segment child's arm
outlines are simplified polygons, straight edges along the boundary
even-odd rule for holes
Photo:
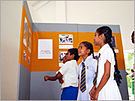
[[[93,69],[93,71],[95,74],[96,77],[97,67],[97,61],[96,59],[93,63],[93,67],[92,65]],[[96,88],[96,83],[89,92],[90,97],[91,99],[91,95],[95,92]]]
[[[94,93],[90,96],[92,96],[91,99],[93,100],[97,100],[98,96],[98,95],[100,91],[104,86],[107,82],[110,76],[110,73],[111,63],[107,60],[105,64],[104,65],[104,73],[100,82],[97,88],[96,88],[95,92],[92,92]]]
[[[78,92],[80,87],[79,75],[78,76]]]
[[[80,86],[79,76],[79,74],[78,77],[78,90],[77,97],[79,92]]]
[[[63,77],[63,75],[60,79],[59,77],[59,83],[63,84],[64,82],[63,78],[62,80]]]
[[[63,75],[59,72],[54,76],[52,77],[48,76],[44,76],[44,80],[47,81],[47,80],[54,81],[58,79],[62,78]]]

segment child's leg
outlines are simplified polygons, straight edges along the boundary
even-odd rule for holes
[[[61,97],[61,100],[76,100],[77,99],[78,87],[74,87],[70,86],[71,87],[68,87],[64,89],[63,90]]]

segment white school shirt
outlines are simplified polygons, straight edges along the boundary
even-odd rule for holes
[[[114,73],[115,67],[114,69],[115,61],[114,54],[112,50],[109,45],[110,44],[105,44],[99,51],[100,55],[99,62],[98,72],[97,81],[97,86],[98,86],[104,73],[104,64],[105,64],[107,60],[111,63],[110,73],[110,77],[107,82],[104,86],[100,91],[99,93],[98,100],[121,100],[121,95],[119,91],[119,89],[115,80],[114,79]]]
[[[95,74],[97,67],[97,60],[92,58],[92,56],[88,56],[85,61],[84,63],[85,63],[86,77],[86,90],[82,93],[80,89],[80,86],[79,88],[77,100],[90,100],[90,96],[89,93],[91,89],[93,86],[93,80],[95,76]],[[81,81],[81,75],[82,65],[83,59],[82,61],[79,65],[79,69],[78,73],[79,77],[79,84]]]
[[[61,86],[62,89],[70,86],[77,87],[78,87],[78,66],[76,60],[72,60],[68,61],[64,64],[63,65],[58,71],[59,72],[63,75],[63,78],[64,82]]]

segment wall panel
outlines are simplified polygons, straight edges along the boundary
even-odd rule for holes
[[[52,71],[47,72],[49,71],[45,72],[32,72],[31,75],[31,83],[30,90],[31,88],[30,96],[30,100],[60,100],[61,98],[61,88],[58,80],[54,81],[49,81],[45,82],[44,79],[44,77],[45,75],[54,76],[56,73]]]
[[[31,79],[30,76],[31,78],[31,73],[27,68],[20,64],[19,67],[20,74],[19,79],[19,89],[18,96],[18,100],[30,100],[30,83]]]
[[[19,69],[18,76],[19,74],[18,79],[18,90],[17,99],[20,100],[30,100],[30,86],[31,70],[31,64],[32,60],[31,57],[31,53],[28,49],[29,44],[31,47],[32,41],[32,21],[28,7],[27,2],[25,1],[23,2],[22,11],[21,26],[20,35],[20,39],[19,54],[19,67],[18,67]],[[25,45],[24,43],[24,38],[26,43]],[[27,30],[24,31],[25,27]],[[31,49],[32,51],[32,46]],[[25,50],[25,55],[24,53]],[[27,20],[27,24],[26,22]],[[31,31],[31,35],[30,33]],[[30,45],[29,43],[30,41]]]

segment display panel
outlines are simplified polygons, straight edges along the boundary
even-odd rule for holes
[[[53,40],[51,39],[38,39],[38,59],[53,59],[53,50],[52,52],[53,48],[52,49],[53,46]]]
[[[59,44],[73,44],[73,35],[71,34],[59,34]]]

